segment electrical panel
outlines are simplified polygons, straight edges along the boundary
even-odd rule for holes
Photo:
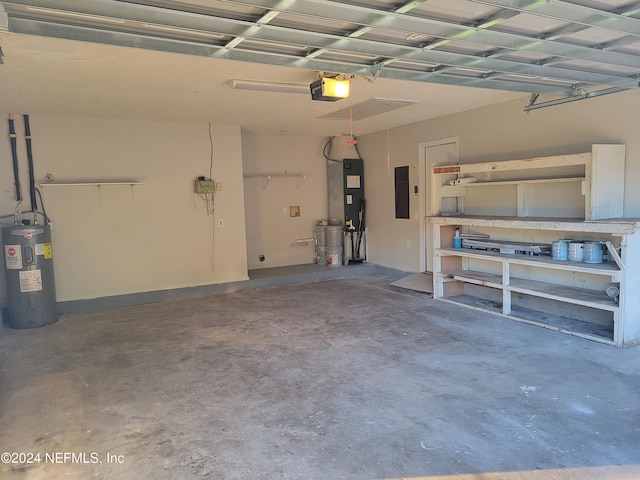
[[[195,184],[195,194],[212,194],[216,192],[216,184],[214,180],[206,178],[201,176],[196,179]]]

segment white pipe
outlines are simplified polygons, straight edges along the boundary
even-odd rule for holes
[[[315,242],[315,239],[313,238],[305,238],[301,239],[297,239],[295,240],[295,244],[300,245],[307,245],[310,243]]]

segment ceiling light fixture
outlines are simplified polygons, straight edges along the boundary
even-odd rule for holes
[[[350,84],[350,80],[340,80],[336,78],[321,78],[310,85],[312,100],[323,101],[335,101],[349,97]]]
[[[282,83],[276,82],[268,82],[249,80],[234,79],[229,81],[230,88],[242,90],[262,91],[284,93],[309,94],[309,86],[305,84]]]

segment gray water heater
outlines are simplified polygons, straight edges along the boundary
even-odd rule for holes
[[[53,256],[50,225],[12,225],[2,227],[2,242],[4,249],[5,271],[8,300],[8,312],[7,325],[12,328],[30,328],[48,325],[57,322],[57,310],[53,263]]]

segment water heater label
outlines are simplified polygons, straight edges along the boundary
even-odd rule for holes
[[[35,251],[36,255],[42,256],[46,259],[51,259],[52,257],[52,247],[51,243],[43,243],[39,244],[35,244]]]
[[[19,272],[20,288],[21,293],[40,291],[42,290],[42,279],[41,270],[27,270]]]
[[[21,245],[5,245],[5,263],[6,269],[17,269],[19,270],[23,268],[22,259]]]

